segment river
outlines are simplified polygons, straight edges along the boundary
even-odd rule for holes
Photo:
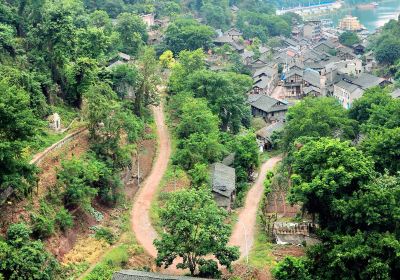
[[[379,1],[379,6],[374,9],[358,9],[356,6],[348,8],[344,7],[329,15],[326,15],[319,17],[325,19],[329,19],[333,21],[334,26],[337,26],[340,20],[347,15],[352,14],[350,15],[358,17],[362,25],[364,25],[370,32],[374,32],[377,28],[381,27],[391,19],[397,19],[400,13],[400,0],[385,0],[383,1]]]

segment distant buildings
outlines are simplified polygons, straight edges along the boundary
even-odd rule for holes
[[[339,24],[339,28],[343,30],[350,31],[358,31],[364,29],[364,28],[359,21],[357,17],[354,17],[349,15],[342,19]]]
[[[306,39],[315,40],[319,40],[322,36],[322,22],[319,20],[311,20],[305,22],[303,28],[303,35]]]

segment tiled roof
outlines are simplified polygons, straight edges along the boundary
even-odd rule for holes
[[[225,165],[221,163],[213,163],[210,168],[210,174],[213,192],[215,192],[221,195],[226,197],[230,197],[233,192],[235,191],[236,187],[236,178],[235,169],[231,167]]]
[[[263,94],[250,94],[248,98],[248,101],[252,107],[256,108],[260,110],[268,113],[271,112],[283,111],[287,110],[288,106],[285,102],[276,99]]]

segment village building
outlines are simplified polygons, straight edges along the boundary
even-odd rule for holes
[[[272,138],[271,138],[274,132],[276,132],[281,131],[284,127],[284,122],[276,122],[262,128],[256,132],[256,135],[257,141],[259,145],[260,151],[261,153],[265,151],[270,150],[273,148],[273,143]]]
[[[386,80],[367,73],[363,73],[357,77],[353,77],[345,75],[341,79],[338,83],[334,84],[333,89],[333,95],[340,103],[345,109],[350,109],[354,101],[361,97],[363,95],[364,91],[372,87],[379,86],[384,86],[388,84]]]
[[[215,200],[218,206],[223,208],[229,211],[232,209],[235,198],[236,190],[236,176],[235,169],[221,163],[215,163],[210,166],[210,174],[212,191]]]
[[[303,28],[303,36],[307,39],[309,39],[315,41],[321,39],[322,35],[322,22],[319,20],[311,20],[305,22]]]
[[[57,132],[61,130],[61,118],[59,114],[58,113],[54,113],[48,117],[49,127],[51,129]]]
[[[149,29],[150,28],[155,25],[155,15],[152,13],[150,14],[141,15],[141,17],[143,21],[146,25]]]
[[[359,21],[357,17],[354,17],[350,15],[348,15],[340,21],[339,26],[340,29],[348,31],[358,31],[364,29],[364,28]]]
[[[130,56],[127,54],[120,52],[115,56],[115,57],[111,59],[108,63],[107,69],[111,69],[119,65],[121,65],[130,61],[131,61],[131,56]]]
[[[279,121],[284,121],[288,108],[288,103],[284,101],[279,100],[263,94],[249,94],[248,98],[248,102],[251,107],[252,115],[255,117],[261,117],[268,123]]]
[[[253,78],[254,82],[252,92],[256,94],[267,94],[267,95],[271,94],[276,85],[278,78],[278,73],[277,69],[269,66],[265,66],[265,67],[259,69],[253,74]]]

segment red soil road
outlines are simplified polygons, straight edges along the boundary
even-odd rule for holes
[[[152,242],[157,238],[157,233],[152,225],[149,214],[152,201],[157,191],[157,189],[166,171],[171,153],[171,145],[168,130],[164,120],[164,115],[162,106],[153,109],[155,121],[157,128],[158,140],[158,154],[150,174],[142,184],[133,205],[131,219],[131,224],[137,240],[143,247],[146,253],[155,259],[158,253]],[[256,229],[256,220],[258,207],[264,191],[263,183],[268,171],[272,170],[281,159],[280,157],[275,157],[270,159],[262,165],[258,178],[248,193],[244,208],[242,208],[239,214],[238,221],[235,226],[231,237],[229,243],[231,245],[239,246],[242,258],[248,255],[250,249],[254,241],[254,236]],[[177,272],[173,265],[169,268],[170,272]]]
[[[229,245],[238,246],[241,254],[241,258],[248,256],[250,250],[254,242],[254,238],[256,230],[256,221],[258,208],[263,195],[264,189],[263,183],[266,177],[267,172],[272,170],[275,166],[281,159],[281,157],[273,157],[263,164],[260,170],[257,180],[249,191],[246,198],[245,205],[240,211],[239,215],[231,236],[229,243]]]
[[[152,242],[157,238],[157,234],[151,223],[150,214],[151,203],[157,191],[157,189],[166,171],[171,154],[171,144],[168,129],[165,123],[164,116],[163,107],[160,106],[153,109],[155,122],[157,127],[158,149],[157,148],[158,153],[151,172],[145,181],[141,185],[135,199],[131,214],[131,224],[137,240],[143,247],[146,253],[155,258],[157,255],[157,251]]]

